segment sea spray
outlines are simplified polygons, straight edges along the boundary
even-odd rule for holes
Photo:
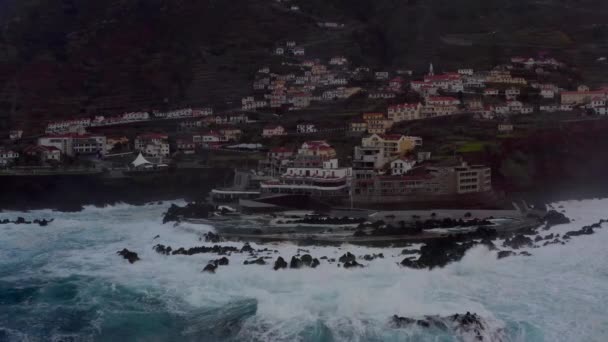
[[[161,224],[162,215],[171,202],[138,207],[119,204],[105,208],[87,207],[80,213],[61,213],[45,210],[24,213],[4,211],[5,216],[56,219],[49,227],[6,225],[0,227],[0,296],[0,337],[18,341],[26,339],[44,341],[68,337],[86,340],[202,340],[216,326],[220,327],[214,335],[218,341],[391,341],[461,340],[467,337],[415,328],[390,328],[392,315],[419,318],[429,315],[448,316],[469,311],[478,315],[488,322],[492,334],[504,334],[505,341],[608,341],[605,303],[608,298],[607,258],[608,229],[598,229],[594,235],[575,237],[566,244],[522,249],[531,253],[530,257],[516,256],[498,260],[495,252],[481,246],[470,249],[460,262],[432,270],[416,270],[400,267],[402,248],[375,248],[347,245],[339,247],[306,247],[311,256],[322,261],[317,268],[273,270],[273,262],[262,265],[242,265],[250,256],[241,253],[229,255],[230,265],[220,266],[215,274],[205,274],[199,271],[218,255],[161,255],[152,247],[161,244],[187,248],[212,244],[199,241],[203,233],[214,230],[210,225],[181,224]],[[573,222],[552,227],[540,235],[567,233],[605,218],[608,200],[559,202]],[[287,260],[298,253],[298,246],[288,243],[261,245],[251,243],[254,249],[274,249],[273,260],[280,256]],[[347,252],[354,254],[365,267],[345,270],[326,259],[338,258]],[[131,264],[114,253],[125,248],[136,252],[142,260]],[[385,257],[367,261],[358,257],[380,253]],[[221,242],[226,246],[243,247],[243,242]],[[210,316],[220,317],[215,322]]]

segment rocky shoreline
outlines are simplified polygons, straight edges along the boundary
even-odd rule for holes
[[[541,232],[549,231],[553,226],[572,222],[563,214],[552,209],[536,221],[536,225],[519,231],[499,232],[492,228],[483,226],[467,233],[444,236],[422,242],[419,249],[405,248],[401,253],[403,259],[398,263],[401,267],[415,269],[428,269],[441,268],[451,263],[460,261],[472,247],[483,246],[495,252],[498,259],[516,256],[532,256],[529,251],[520,249],[540,248],[553,244],[564,244],[579,236],[592,234],[604,224],[608,223],[608,219],[603,219],[594,224],[584,226],[577,230],[569,231],[561,235],[552,233],[541,236]],[[232,264],[230,257],[238,255],[245,258],[243,265],[267,266],[276,271],[284,269],[316,268],[323,263],[332,264],[345,269],[368,267],[375,259],[385,259],[384,253],[357,255],[347,251],[338,257],[312,254],[312,249],[299,248],[295,254],[285,257],[276,249],[266,247],[255,249],[248,240],[240,247],[234,246],[234,241],[229,245],[221,245],[232,240],[210,231],[201,236],[200,240],[212,244],[187,248],[167,246],[159,243],[152,247],[157,253],[165,256],[207,254],[217,255],[219,259],[213,259],[201,269],[207,273],[215,273]],[[136,253],[126,250],[119,252],[132,263],[139,260]],[[412,246],[406,242],[405,246]]]

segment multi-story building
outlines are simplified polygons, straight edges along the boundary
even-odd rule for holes
[[[388,119],[395,123],[398,122],[405,121],[416,120],[420,118],[420,111],[423,106],[419,103],[412,104],[404,103],[405,104],[400,104],[389,106],[387,112]]]
[[[417,147],[422,145],[422,139],[418,137],[414,137],[395,134],[389,135],[383,135],[373,134],[370,136],[362,138],[362,142],[361,146],[356,146],[354,150],[353,167],[359,169],[380,169],[393,159],[398,157],[412,150]]]
[[[168,157],[170,154],[170,147],[168,141],[168,136],[165,134],[150,133],[137,136],[134,144],[135,150],[139,151],[147,156],[154,157]]]
[[[465,162],[452,166],[429,166],[418,168],[404,174],[390,175],[382,175],[366,170],[353,170],[353,198],[354,202],[378,203],[389,203],[415,201],[427,201],[446,197],[455,198],[461,195],[481,194],[491,192],[491,169],[483,166],[468,166]]]
[[[364,134],[367,130],[368,129],[366,121],[360,118],[359,118],[352,120],[350,124],[350,132],[357,134]]]
[[[269,181],[261,182],[261,188],[262,194],[291,194],[306,195],[316,197],[345,197],[349,195],[350,187],[350,183],[352,176],[352,168],[338,167],[338,159],[330,159],[323,162],[322,167],[293,167],[287,168],[286,172],[277,179]]]
[[[364,113],[362,117],[367,124],[367,129],[368,133],[373,134],[384,134],[392,125],[392,121],[386,118],[385,113]]]
[[[561,104],[569,104],[573,105],[589,103],[595,98],[607,100],[608,98],[608,89],[604,89],[592,91],[587,89],[580,89],[577,91],[565,91],[561,92]]]
[[[48,136],[39,138],[38,143],[39,146],[51,146],[56,148],[61,151],[61,153],[68,156],[72,156],[80,154],[106,154],[106,137],[102,135],[80,134],[73,134],[68,134]]]

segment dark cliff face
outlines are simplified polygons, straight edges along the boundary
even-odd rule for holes
[[[464,64],[485,67],[505,60],[506,55],[534,53],[544,50],[560,55],[581,66],[584,73],[600,78],[593,61],[605,52],[608,33],[605,25],[608,3],[600,0],[555,0],[539,3],[522,0],[499,1],[397,0],[376,0],[292,1],[300,6],[302,12],[293,12],[271,0],[118,0],[96,1],[74,0],[0,0],[3,28],[0,42],[0,115],[9,113],[15,121],[48,119],[83,113],[92,114],[184,104],[212,104],[229,106],[250,91],[252,74],[262,65],[275,65],[279,62],[269,54],[274,44],[288,39],[310,43],[306,50],[319,57],[343,53],[357,63],[380,67],[388,66],[421,69],[432,60],[442,70]],[[339,31],[321,30],[315,23],[324,20],[345,23],[345,28]]]

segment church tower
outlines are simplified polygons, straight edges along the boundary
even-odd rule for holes
[[[432,63],[430,63],[429,70],[429,71],[428,75],[430,76],[434,76],[434,68]]]

